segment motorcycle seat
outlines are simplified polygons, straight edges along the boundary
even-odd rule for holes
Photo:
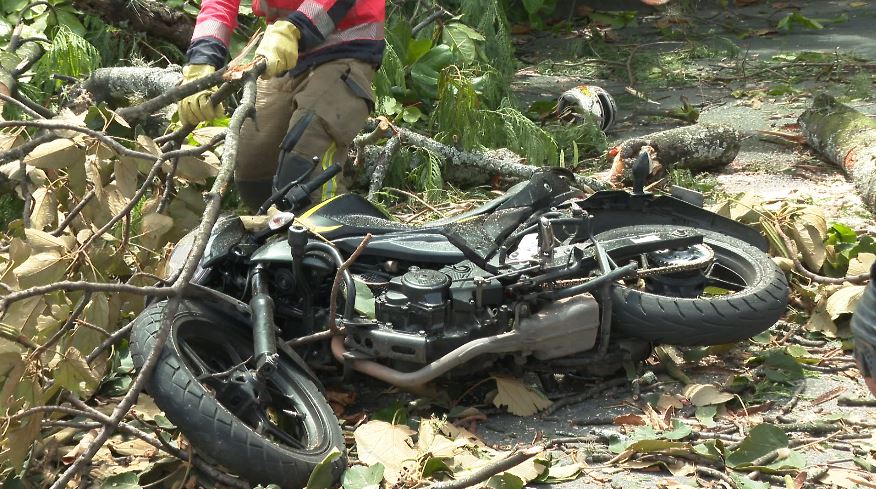
[[[310,208],[298,218],[308,226],[329,239],[334,239],[351,236],[359,236],[369,233],[376,236],[400,232],[434,230],[439,232],[448,225],[467,221],[479,216],[492,212],[522,190],[528,182],[521,182],[510,188],[505,194],[463,213],[418,225],[392,220],[382,210],[359,194],[343,194],[327,200]]]

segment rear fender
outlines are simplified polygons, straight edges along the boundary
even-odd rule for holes
[[[710,230],[738,238],[767,253],[769,245],[767,240],[757,231],[743,224],[706,210],[674,197],[662,195],[658,196],[651,194],[635,195],[619,190],[598,191],[578,204],[594,216],[592,232],[596,234],[607,230],[625,226],[651,224],[659,224],[678,225]]]

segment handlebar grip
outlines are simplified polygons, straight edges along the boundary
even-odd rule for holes
[[[328,167],[320,174],[313,179],[303,184],[307,194],[309,194],[321,188],[321,187],[335,176],[340,173],[342,169],[341,165],[335,162]]]

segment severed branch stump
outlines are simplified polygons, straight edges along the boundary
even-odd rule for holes
[[[841,167],[853,182],[866,205],[872,209],[876,209],[876,123],[865,115],[846,105],[839,102],[831,95],[822,94],[815,97],[812,107],[801,114],[798,121],[809,145],[833,163]]]
[[[698,171],[727,165],[734,160],[740,149],[741,136],[737,130],[725,125],[705,123],[671,129],[628,140],[609,150],[609,155],[614,157],[609,179],[613,184],[618,185],[629,176],[629,171],[643,147],[652,154],[651,176],[656,176],[668,167],[683,168]]]

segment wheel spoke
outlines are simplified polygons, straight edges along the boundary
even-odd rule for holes
[[[721,278],[713,274],[716,270],[719,267],[730,273],[721,275],[732,275],[738,279],[739,277],[726,267],[717,262],[714,262],[707,270],[705,274],[706,279],[710,282],[724,286],[724,288],[730,287],[736,291],[743,290],[746,286],[746,284],[733,281],[730,279]]]
[[[258,417],[257,430],[260,434],[264,434],[265,430],[269,434],[279,439],[285,443],[296,448],[303,449],[307,447],[299,440],[295,438],[290,434],[281,429],[267,417],[266,413],[259,409]]]
[[[199,375],[195,375],[198,377],[211,374],[212,370],[196,351],[187,342],[183,341],[181,344],[181,348],[191,362],[199,371]]]

